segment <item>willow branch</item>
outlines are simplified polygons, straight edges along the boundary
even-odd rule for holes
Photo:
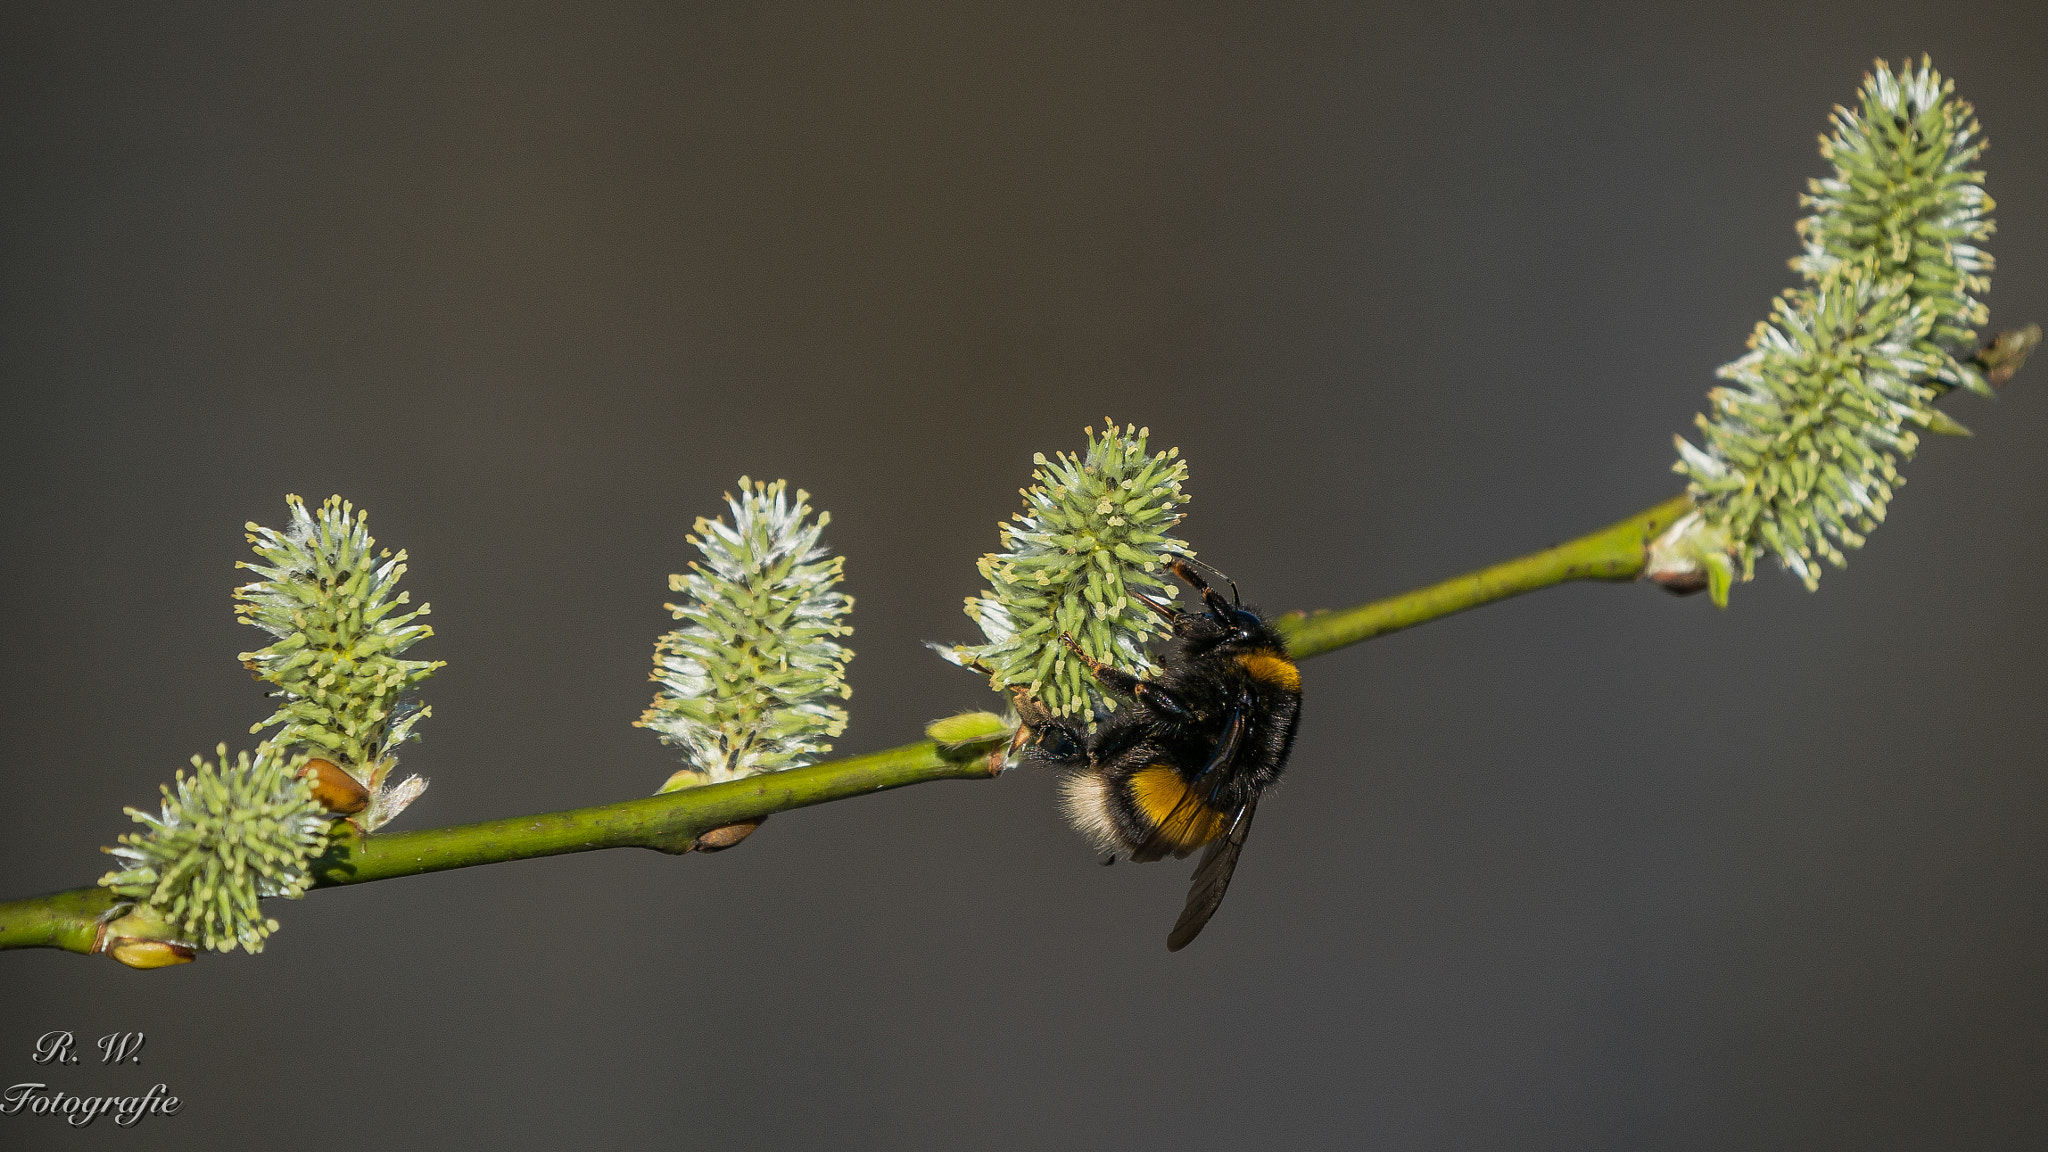
[[[1643,573],[1649,543],[1691,508],[1690,497],[1681,495],[1594,533],[1394,597],[1346,609],[1284,616],[1278,623],[1295,658],[1307,658],[1482,605],[1565,582],[1577,580],[1633,581]]]
[[[871,754],[599,806],[434,829],[361,835],[344,825],[312,867],[316,887],[332,887],[498,862],[620,847],[638,847],[680,855],[710,829],[762,819],[774,813],[935,780],[988,778],[1000,767],[1002,747],[988,744],[948,751],[925,741]],[[1629,581],[1642,574],[1650,541],[1690,508],[1689,497],[1680,496],[1586,536],[1405,594],[1342,610],[1289,614],[1277,622],[1296,658],[1306,658],[1508,597],[1575,580]],[[95,887],[76,889],[0,904],[0,949],[48,947],[89,954],[105,947],[105,926],[121,906],[110,890]]]

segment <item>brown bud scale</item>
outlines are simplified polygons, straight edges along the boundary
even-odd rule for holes
[[[711,829],[698,836],[692,844],[693,849],[700,852],[716,852],[735,846],[749,836],[766,820],[764,816],[761,820],[734,823]]]
[[[330,812],[342,815],[351,815],[361,812],[368,806],[370,795],[365,787],[337,765],[325,759],[315,758],[308,760],[298,775],[313,779],[313,798]]]

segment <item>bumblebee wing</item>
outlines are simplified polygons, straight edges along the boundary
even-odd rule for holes
[[[1210,844],[1195,871],[1185,906],[1167,939],[1168,951],[1178,951],[1196,938],[1222,902],[1248,834],[1257,803],[1256,797],[1244,804],[1234,816],[1229,830]]]
[[[1160,859],[1170,851],[1185,827],[1200,816],[1202,808],[1208,807],[1230,764],[1234,760],[1245,729],[1244,713],[1246,701],[1241,697],[1226,713],[1224,730],[1204,767],[1165,818],[1159,821],[1145,843],[1131,853],[1132,862],[1148,862]]]

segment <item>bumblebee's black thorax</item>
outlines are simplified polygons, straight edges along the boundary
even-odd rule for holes
[[[1160,762],[1168,763],[1192,786],[1217,753],[1231,709],[1239,707],[1243,729],[1234,755],[1222,765],[1218,791],[1201,799],[1215,810],[1229,811],[1271,785],[1281,774],[1291,750],[1301,702],[1299,674],[1278,637],[1268,634],[1247,643],[1225,643],[1190,653],[1186,648],[1169,656],[1156,680],[1188,706],[1193,717],[1180,717],[1137,700],[1126,702],[1102,722],[1088,745],[1090,764],[1114,777]]]

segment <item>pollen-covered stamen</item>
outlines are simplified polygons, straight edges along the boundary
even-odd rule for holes
[[[1992,258],[1977,246],[1993,229],[1981,171],[1971,168],[1984,146],[1970,108],[1925,59],[1894,74],[1882,61],[1865,81],[1857,111],[1838,109],[1822,150],[1835,169],[1802,200],[1815,211],[1798,225],[1806,251],[1792,263],[1808,283],[1782,296],[1750,338],[1750,353],[1718,370],[1729,385],[1710,392],[1711,416],[1700,416],[1701,447],[1679,440],[1675,470],[1687,476],[1697,512],[1656,542],[1651,555],[1652,578],[1679,591],[1706,585],[1722,605],[1737,561],[1747,581],[1760,554],[1773,554],[1810,589],[1817,586],[1822,560],[1839,567],[1882,521],[1901,478],[1896,467],[1916,452],[1920,431],[1966,435],[1965,428],[1932,406],[1941,395],[1958,387],[1989,394],[1999,367],[1974,349]]]
[[[1172,598],[1178,592],[1160,574],[1167,555],[1190,550],[1170,534],[1187,499],[1181,486],[1188,472],[1176,449],[1147,454],[1148,429],[1109,422],[1100,438],[1089,427],[1087,450],[1079,454],[1037,455],[1033,486],[1022,490],[1026,509],[998,528],[1005,550],[984,556],[978,566],[991,585],[985,594],[967,599],[966,612],[981,629],[987,643],[939,649],[952,662],[987,672],[993,688],[1019,687],[1058,716],[1083,716],[1090,725],[1097,710],[1117,708],[1078,656],[1148,675],[1157,669],[1145,643],[1170,631],[1157,600],[1147,604],[1145,593]],[[1058,640],[1063,632],[1074,637],[1072,650]]]
[[[105,849],[125,866],[102,877],[99,883],[148,911],[127,921],[155,925],[170,943],[193,943],[210,950],[227,951],[238,945],[254,954],[279,924],[263,915],[258,901],[275,896],[298,898],[311,885],[308,863],[321,848],[329,819],[326,809],[314,798],[312,778],[301,775],[304,757],[289,758],[268,742],[230,762],[224,744],[213,763],[193,756],[194,774],[178,773],[175,792],[167,784],[159,814],[124,809],[146,831],[122,835],[117,847]],[[139,948],[127,959],[173,962],[161,949]],[[123,928],[125,938],[145,939],[139,930]]]
[[[399,655],[434,631],[416,619],[429,613],[428,605],[404,612],[410,596],[395,589],[406,569],[406,552],[379,551],[366,526],[367,513],[333,495],[311,512],[296,495],[286,497],[290,520],[283,532],[248,523],[248,539],[261,562],[239,563],[262,578],[236,589],[237,613],[245,622],[278,638],[270,646],[240,654],[246,668],[276,687],[277,711],[250,731],[278,725],[269,742],[281,748],[313,751],[373,796],[361,822],[372,829],[396,815],[426,784],[388,784],[397,760],[394,751],[432,711],[413,700],[412,691],[445,662],[400,659]]]
[[[668,609],[684,624],[657,640],[654,673],[660,691],[636,725],[654,729],[664,742],[681,746],[689,766],[672,775],[660,792],[800,766],[833,747],[825,738],[840,735],[847,723],[845,670],[853,652],[836,639],[852,633],[845,620],[854,599],[836,590],[845,564],[818,541],[831,516],[821,511],[812,519],[806,491],[789,495],[786,482],[760,483],[741,477],[739,498],[728,497],[733,523],[699,518],[689,539],[704,557],[688,574],[670,576],[670,589],[684,595]]]

